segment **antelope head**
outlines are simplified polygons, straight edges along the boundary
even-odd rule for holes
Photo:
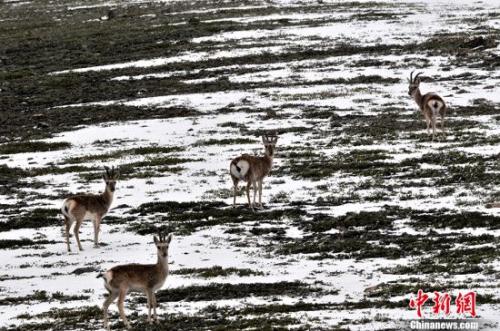
[[[158,256],[163,259],[166,259],[168,256],[168,251],[169,245],[172,239],[172,233],[167,236],[161,233],[157,236],[154,236],[154,242],[157,249]]]
[[[262,136],[262,140],[266,151],[266,155],[273,157],[275,149],[276,144],[278,139],[278,136],[275,134],[269,135],[271,134],[265,134]]]
[[[105,165],[104,170],[105,168],[105,173],[103,176],[103,178],[106,184],[106,187],[112,192],[114,192],[116,188],[116,182],[119,176],[119,171],[113,167],[111,169]]]
[[[421,72],[417,73],[414,78],[413,76],[413,72],[414,72],[413,70],[410,74],[410,78],[408,79],[409,85],[409,89],[408,94],[411,96],[419,87],[421,80],[419,76],[424,73]]]

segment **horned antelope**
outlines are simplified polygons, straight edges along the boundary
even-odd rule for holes
[[[262,188],[263,180],[270,172],[272,165],[275,148],[278,138],[276,135],[266,135],[261,136],[265,149],[265,156],[253,156],[246,154],[240,156],[233,159],[230,164],[230,172],[233,183],[234,196],[233,203],[233,207],[235,207],[239,180],[247,182],[246,191],[249,206],[253,211],[256,201],[257,190],[259,190],[259,208],[262,208],[262,204],[261,200],[262,196]],[[254,194],[252,203],[250,199],[250,186],[253,186]]]
[[[112,202],[116,186],[116,183],[119,173],[114,167],[110,169],[105,166],[105,173],[103,176],[105,183],[105,188],[103,193],[99,194],[84,194],[68,197],[64,202],[61,210],[64,217],[66,242],[68,252],[71,251],[69,240],[69,232],[72,225],[75,221],[74,234],[78,245],[79,251],[83,250],[79,237],[79,230],[83,221],[88,219],[92,220],[94,228],[94,247],[98,247],[98,239],[101,220],[108,211]]]
[[[409,82],[409,94],[415,101],[418,105],[426,121],[428,134],[430,134],[430,127],[432,124],[432,140],[434,140],[436,132],[436,122],[438,114],[441,120],[441,129],[443,136],[445,133],[445,119],[444,119],[447,107],[444,101],[440,96],[433,92],[430,92],[423,95],[421,93],[419,87],[421,80],[419,77],[422,73],[418,73],[413,78],[413,70],[410,75]]]
[[[118,297],[117,305],[119,310],[120,315],[127,328],[130,328],[130,324],[127,319],[124,310],[124,300],[128,290],[144,292],[147,296],[148,310],[148,322],[152,324],[151,315],[151,310],[153,307],[153,319],[157,322],[157,304],[155,292],[163,286],[168,275],[168,251],[169,245],[172,239],[172,234],[169,234],[166,238],[160,234],[159,237],[154,236],[154,240],[157,250],[157,264],[130,264],[115,266],[99,276],[104,278],[105,286],[109,293],[103,305],[104,326],[109,330],[108,316],[107,312],[110,304]]]

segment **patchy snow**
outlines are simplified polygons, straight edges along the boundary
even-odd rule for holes
[[[323,23],[323,19],[333,18],[342,19],[356,12],[255,15],[210,20],[248,23],[285,18],[296,21],[319,20],[317,26],[301,25],[283,28],[224,32],[190,40],[194,43],[214,43],[215,51],[185,53],[173,56],[70,69],[51,73],[57,75],[116,70],[108,79],[125,83],[130,80],[178,78],[185,84],[195,85],[223,78],[232,83],[256,83],[251,89],[164,95],[63,105],[50,110],[63,113],[67,107],[122,105],[148,108],[182,106],[198,111],[201,116],[114,122],[80,127],[57,135],[45,142],[70,142],[73,148],[60,151],[12,154],[0,159],[0,164],[28,169],[60,165],[69,158],[100,154],[140,147],[184,147],[174,156],[192,160],[179,164],[181,171],[119,180],[115,199],[109,216],[130,217],[137,221],[150,222],[161,215],[138,216],[127,212],[144,203],[159,201],[183,202],[217,200],[232,205],[231,182],[228,172],[229,160],[242,153],[261,154],[263,149],[258,137],[243,131],[281,130],[273,171],[264,182],[263,199],[268,209],[278,210],[286,204],[268,203],[269,199],[284,193],[291,202],[309,201],[304,208],[310,216],[323,213],[336,218],[351,213],[380,211],[390,207],[410,208],[427,211],[443,208],[458,211],[477,211],[499,216],[499,209],[485,209],[483,201],[494,188],[465,184],[456,185],[454,194],[446,194],[427,176],[417,183],[398,176],[385,176],[376,189],[362,187],[372,177],[340,172],[316,181],[273,172],[289,165],[283,155],[297,147],[308,148],[326,158],[334,158],[343,153],[381,150],[389,155],[388,164],[396,164],[436,152],[453,151],[488,156],[499,155],[500,147],[496,145],[457,147],[456,133],[450,131],[447,140],[433,142],[419,139],[425,132],[425,125],[416,105],[408,96],[406,79],[412,67],[423,67],[428,80],[422,83],[422,92],[435,91],[444,96],[451,107],[468,105],[475,99],[483,98],[491,102],[500,102],[499,74],[488,69],[456,68],[446,71],[450,58],[428,54],[328,56],[323,58],[241,65],[214,66],[202,70],[215,74],[208,78],[181,78],[201,73],[201,68],[189,71],[156,68],[176,63],[193,63],[209,59],[227,59],[267,53],[285,54],[298,45],[313,48],[331,47],[345,43],[356,45],[402,44],[423,39],[440,32],[468,32],[472,26],[460,18],[469,17],[473,7],[480,4],[484,13],[497,8],[498,2],[426,1],[398,1],[397,4],[417,4],[417,14],[407,13],[406,7],[391,9],[391,13],[403,14],[401,19]],[[339,303],[366,299],[366,290],[382,283],[416,278],[428,281],[423,275],[392,275],[380,270],[415,262],[410,258],[391,259],[375,258],[357,260],[349,258],[310,259],[320,254],[274,254],[266,251],[268,241],[262,236],[249,234],[245,239],[230,233],[226,224],[199,229],[188,235],[175,235],[170,252],[171,269],[222,267],[246,268],[267,273],[263,276],[203,278],[191,275],[170,274],[165,289],[214,283],[265,283],[300,280],[312,284],[319,282],[325,289],[338,289],[339,293],[316,297],[295,298],[276,296],[279,303]],[[103,270],[117,264],[155,261],[155,254],[151,236],[142,236],[127,230],[127,224],[111,224],[104,218],[101,237],[104,245],[97,249],[92,248],[92,225],[88,222],[83,225],[81,236],[84,252],[67,254],[61,227],[0,231],[0,240],[38,237],[53,242],[39,249],[0,249],[0,259],[5,263],[1,274],[9,277],[0,281],[0,299],[28,295],[43,289],[50,294],[60,290],[67,295],[88,295],[90,299],[65,302],[39,302],[1,307],[0,327],[23,322],[16,316],[45,312],[51,308],[74,308],[85,304],[101,305],[105,291],[101,280],[92,272],[76,276],[72,271],[83,266],[95,266]],[[388,104],[404,114],[414,114],[421,127],[410,132],[390,132],[399,138],[359,146],[331,144],[335,117],[382,115]],[[303,311],[289,314],[322,327],[356,321],[351,330],[374,330],[394,327],[395,323],[416,317],[414,311],[402,307],[393,309],[371,309]],[[62,201],[53,196],[79,191],[98,192],[103,188],[102,179],[84,180],[77,172],[39,176],[27,180],[47,183],[42,187],[22,188],[25,194],[40,194],[22,210],[40,207],[59,208]],[[238,307],[269,304],[268,298],[249,297],[241,299],[174,303],[164,306],[161,312],[194,314],[211,305]],[[242,230],[248,232],[254,227],[265,229],[280,228],[288,240],[305,238],[312,234],[286,218],[237,224]],[[498,283],[493,277],[500,267],[495,259],[491,275],[436,275],[435,282],[458,281],[485,282],[479,290],[497,295]],[[486,137],[498,137],[500,127],[493,115],[475,115],[452,118],[477,123],[477,127],[460,132],[482,134]],[[108,161],[83,161],[77,165],[100,171],[104,164],[118,166],[147,159],[150,155],[124,155]],[[347,84],[328,81],[373,75],[400,80],[393,84],[367,83]],[[486,228],[435,229],[438,234],[459,234],[500,236],[500,231]],[[397,219],[391,235],[421,235],[427,233],[412,226],[409,219]],[[172,15],[266,8],[268,5],[212,8],[165,13]],[[236,138],[253,138],[256,143],[199,145],[199,140]],[[498,322],[498,304],[480,304],[481,317]],[[340,205],[314,206],[316,200],[331,197],[355,197]],[[308,106],[324,107],[333,117],[308,118],[305,111]],[[68,6],[69,10],[125,5],[114,1]],[[303,0],[274,0],[272,4],[280,6],[304,6]],[[419,170],[431,172],[446,169],[444,165],[421,163]],[[0,195],[0,204],[17,205],[22,199]],[[474,74],[474,84],[462,84],[460,74]],[[342,229],[333,228],[321,233],[325,235],[342,235]],[[119,146],[97,144],[106,140],[120,140]],[[132,75],[124,69],[143,69],[139,75]],[[265,110],[276,109],[277,116],[268,118]],[[489,27],[498,27],[498,20],[488,20]],[[357,65],[364,60],[374,61],[372,65]],[[241,194],[236,202],[243,204],[247,199]],[[369,199],[375,195],[388,196],[375,201]],[[410,293],[390,299],[409,299]],[[235,42],[239,47],[227,48],[227,42]],[[279,45],[245,47],[259,43]],[[138,314],[145,314],[145,307],[141,307]],[[242,72],[226,74],[237,68]],[[354,119],[346,125],[358,125]],[[464,91],[455,93],[460,86]]]
[[[278,52],[282,47],[259,47],[257,48],[234,49],[230,51],[224,50],[222,51],[210,52],[188,53],[172,57],[151,59],[134,61],[129,62],[97,66],[73,69],[54,72],[50,74],[57,75],[71,73],[83,73],[93,71],[111,70],[129,68],[147,68],[167,65],[172,63],[185,62],[196,62],[201,60],[225,58],[238,57],[251,54],[259,54],[267,52]]]

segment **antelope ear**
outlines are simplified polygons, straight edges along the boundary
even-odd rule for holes
[[[157,236],[154,236],[154,242],[157,246],[159,244],[159,240]]]
[[[168,235],[166,239],[166,243],[169,244],[171,242],[173,235],[172,233]]]

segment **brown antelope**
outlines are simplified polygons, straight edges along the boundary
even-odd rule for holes
[[[486,208],[500,208],[500,202],[497,201],[497,202],[490,203],[486,204]]]
[[[430,127],[432,124],[432,140],[434,140],[436,131],[436,122],[438,114],[441,120],[441,129],[443,136],[445,133],[445,119],[444,119],[447,107],[443,99],[435,93],[431,92],[422,95],[419,88],[420,81],[422,80],[418,77],[423,73],[419,73],[413,78],[413,70],[410,75],[409,84],[409,94],[415,101],[418,105],[426,121],[428,134],[430,134]]]
[[[151,315],[151,308],[153,308],[153,319],[157,322],[157,304],[155,292],[163,286],[168,275],[168,251],[169,245],[172,239],[172,234],[169,234],[166,238],[160,234],[159,237],[154,236],[154,240],[157,250],[157,264],[130,264],[115,266],[99,276],[104,278],[105,282],[105,288],[110,292],[103,305],[103,315],[105,328],[109,329],[108,316],[107,312],[110,304],[118,297],[117,305],[119,310],[120,315],[127,328],[130,328],[130,324],[127,319],[124,310],[124,300],[126,295],[129,290],[143,292],[147,295],[148,313],[148,322],[152,324]]]
[[[244,154],[232,160],[230,164],[230,172],[233,183],[234,194],[233,207],[235,207],[238,184],[240,180],[247,182],[246,191],[249,206],[253,211],[256,201],[257,188],[259,191],[259,208],[262,208],[262,204],[261,200],[262,194],[262,186],[264,177],[268,175],[271,169],[275,150],[276,143],[279,138],[275,135],[266,135],[261,136],[265,149],[265,156],[253,156],[246,154]],[[253,186],[254,191],[253,204],[250,199],[250,186]]]
[[[104,216],[108,211],[112,202],[117,180],[119,173],[114,167],[110,169],[105,166],[105,173],[103,177],[105,184],[105,189],[103,193],[99,194],[84,194],[72,196],[65,200],[62,207],[62,213],[64,217],[65,229],[65,233],[68,252],[71,251],[69,240],[69,232],[72,225],[75,221],[74,234],[80,251],[83,250],[79,237],[79,230],[83,221],[88,219],[92,220],[94,228],[94,247],[98,247],[98,239],[101,221]]]

